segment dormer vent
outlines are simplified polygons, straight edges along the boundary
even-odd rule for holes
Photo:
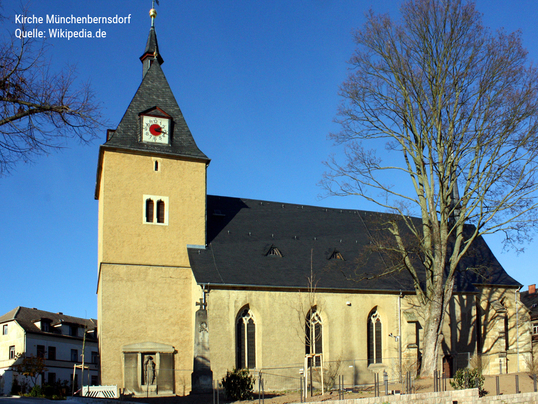
[[[272,244],[267,250],[265,253],[265,256],[282,257],[283,257],[283,255],[281,251],[274,245]]]

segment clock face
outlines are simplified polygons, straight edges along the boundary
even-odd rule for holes
[[[157,117],[149,116],[143,116],[142,123],[142,141],[150,143],[169,144],[169,136],[170,120],[166,118]]]

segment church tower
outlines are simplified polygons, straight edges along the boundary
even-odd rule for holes
[[[154,24],[156,13],[154,8],[150,12],[152,22],[145,50],[141,58],[143,73],[142,81],[116,130],[108,130],[106,142],[100,146],[95,197],[99,202],[98,231],[98,321],[102,385],[116,385],[134,394],[163,395],[189,393],[193,358],[194,300],[195,283],[187,254],[187,245],[206,245],[206,170],[210,160],[197,146],[161,68],[164,61],[160,54]]]

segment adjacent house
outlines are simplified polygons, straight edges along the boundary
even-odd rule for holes
[[[99,362],[96,320],[79,318],[57,313],[48,312],[34,308],[18,307],[0,317],[0,394],[10,394],[14,378],[18,378],[19,385],[25,384],[25,378],[14,371],[13,366],[21,361],[19,355],[42,357],[45,361],[46,371],[39,377],[38,383],[42,385],[47,384],[51,385],[59,381],[68,381],[70,386],[73,379],[75,365],[80,365],[84,362],[85,366],[83,384],[99,384]],[[75,372],[75,384],[80,387],[81,377],[81,366]]]

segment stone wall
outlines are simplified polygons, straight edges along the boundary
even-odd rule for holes
[[[350,399],[334,401],[333,404],[389,404],[400,403],[429,404],[433,403],[438,404],[516,404],[538,404],[538,393],[530,393],[514,394],[495,396],[488,396],[479,398],[478,389],[468,389],[464,390],[459,390],[434,393],[425,393],[402,395],[387,396],[357,399]]]

